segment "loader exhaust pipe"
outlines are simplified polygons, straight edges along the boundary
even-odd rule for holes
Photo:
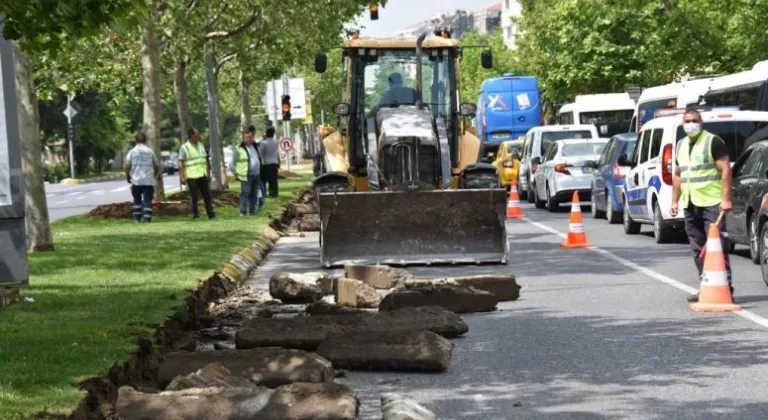
[[[422,45],[427,35],[427,32],[425,32],[417,38],[416,47],[417,61],[416,78],[417,76],[416,87],[416,91],[417,95],[416,104],[418,109],[423,109],[423,103],[422,94],[423,90],[422,69],[423,62],[422,51]]]

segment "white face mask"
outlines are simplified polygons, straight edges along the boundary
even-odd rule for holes
[[[684,130],[689,137],[693,137],[697,135],[701,132],[701,123],[691,122],[689,123],[685,123],[683,126]]]

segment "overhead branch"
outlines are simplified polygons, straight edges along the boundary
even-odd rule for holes
[[[218,75],[219,72],[224,65],[228,62],[229,62],[238,57],[239,53],[233,53],[223,57],[222,59],[217,61],[214,68],[214,73]]]
[[[249,16],[242,22],[237,26],[229,30],[221,31],[216,31],[210,32],[203,36],[203,39],[207,41],[214,40],[229,38],[235,36],[239,34],[247,29],[256,22],[259,13],[256,7],[252,7]]]
[[[223,14],[224,14],[229,7],[229,4],[226,2],[222,2],[221,6],[218,12],[213,15],[201,28],[201,32],[205,32],[210,30],[210,28],[218,22]]]

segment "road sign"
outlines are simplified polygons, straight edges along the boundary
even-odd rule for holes
[[[73,118],[77,115],[77,112],[75,108],[69,103],[68,103],[67,107],[63,112],[64,114],[67,118],[70,123]]]
[[[294,148],[293,143],[293,139],[292,139],[285,137],[280,140],[279,145],[280,149],[285,153],[292,152]]]

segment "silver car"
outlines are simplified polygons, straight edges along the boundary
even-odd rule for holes
[[[556,211],[562,203],[567,203],[572,201],[573,192],[578,192],[580,201],[591,201],[591,184],[593,177],[593,168],[584,165],[589,161],[597,161],[608,141],[607,139],[572,139],[558,140],[551,145],[543,157],[539,157],[535,163],[536,169],[532,179],[534,198],[534,202],[537,208],[546,208],[550,211]]]

